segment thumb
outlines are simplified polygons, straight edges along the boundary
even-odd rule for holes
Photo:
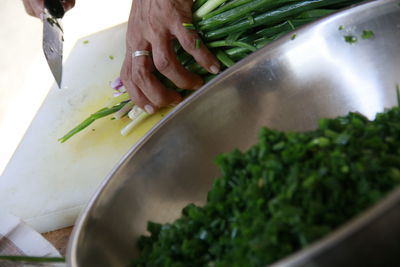
[[[63,2],[64,10],[67,11],[71,9],[75,6],[75,0],[63,0]]]

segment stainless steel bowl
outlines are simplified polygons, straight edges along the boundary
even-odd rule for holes
[[[172,221],[179,216],[182,208],[188,203],[203,204],[214,178],[218,176],[218,171],[213,161],[217,154],[238,148],[244,150],[254,143],[260,127],[265,126],[286,131],[303,131],[313,129],[319,118],[344,115],[350,111],[357,111],[372,119],[376,113],[396,104],[395,84],[400,84],[400,0],[380,0],[371,2],[343,11],[298,30],[293,41],[290,34],[259,51],[229,69],[178,106],[130,150],[106,179],[76,223],[67,258],[69,266],[124,266],[137,254],[135,243],[138,237],[146,232],[146,225],[149,220],[162,223]],[[283,265],[341,266],[345,265],[360,266],[370,266],[374,263],[400,259],[395,257],[400,245],[400,211],[399,207],[400,191],[389,199],[382,202],[379,207],[365,214],[357,221],[334,233],[327,239],[283,262]],[[361,37],[364,30],[372,30],[376,37],[365,40]],[[356,36],[358,41],[353,44],[347,43],[343,36]]]

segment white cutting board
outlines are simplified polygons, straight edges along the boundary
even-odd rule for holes
[[[62,136],[92,113],[105,106],[112,94],[109,84],[112,80],[119,76],[124,54],[126,23],[79,40],[76,44],[64,66],[63,81],[63,89],[52,88],[35,117],[0,179],[0,210],[11,213],[21,218],[39,232],[45,232],[72,225],[80,212],[102,181],[123,156],[165,113],[152,116],[142,123],[136,130],[126,137],[120,135],[119,130],[127,123],[127,119],[120,120],[112,120],[108,117],[96,122],[84,131],[62,144],[56,140]]]

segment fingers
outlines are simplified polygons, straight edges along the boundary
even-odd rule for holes
[[[140,56],[132,58],[132,79],[135,84],[141,91],[151,103],[155,109],[168,106],[172,104],[176,104],[181,101],[181,96],[176,92],[172,90],[168,89],[157,79],[153,73],[154,67],[152,60],[150,56]],[[135,50],[141,50],[140,48]]]
[[[65,12],[71,9],[75,6],[75,0],[65,0],[63,3],[64,8]]]
[[[43,8],[44,4],[43,5],[43,0],[23,0],[24,7],[27,13],[32,16],[40,18],[40,17],[43,12]]]
[[[132,51],[141,50],[150,50],[150,44],[139,46],[142,49],[127,49],[127,51],[121,73],[121,78],[133,102],[148,113],[151,114],[155,113],[159,108],[177,104],[182,100],[180,95],[175,91],[165,88],[152,72],[154,71],[154,66],[152,62],[151,57],[147,56],[132,57]]]
[[[196,89],[200,88],[203,84],[202,78],[195,74],[190,72],[181,65],[177,59],[172,43],[168,37],[158,36],[156,40],[152,43],[153,49],[152,53],[154,64],[158,71],[168,78],[178,87],[184,89]]]
[[[23,0],[24,7],[27,13],[32,16],[36,17],[41,18],[43,12],[44,4],[44,0]],[[75,6],[75,0],[65,0],[63,3],[63,5],[66,12]]]
[[[201,41],[201,39],[198,35],[194,30],[189,30],[183,27],[182,23],[174,26],[172,32],[176,37],[185,51],[190,54],[195,58],[196,62],[211,73],[215,74],[219,73],[220,69],[220,65],[218,61],[214,56]],[[196,46],[196,42],[200,42],[200,46]]]
[[[124,85],[133,102],[138,106],[144,110],[146,105],[151,105],[151,103],[144,95],[141,91],[134,83],[132,80],[132,57],[130,52],[127,52],[121,71],[120,77],[123,82]]]

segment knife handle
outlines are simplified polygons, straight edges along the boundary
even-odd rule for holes
[[[61,18],[64,16],[65,12],[62,0],[44,0],[44,6],[53,17],[57,18]]]

